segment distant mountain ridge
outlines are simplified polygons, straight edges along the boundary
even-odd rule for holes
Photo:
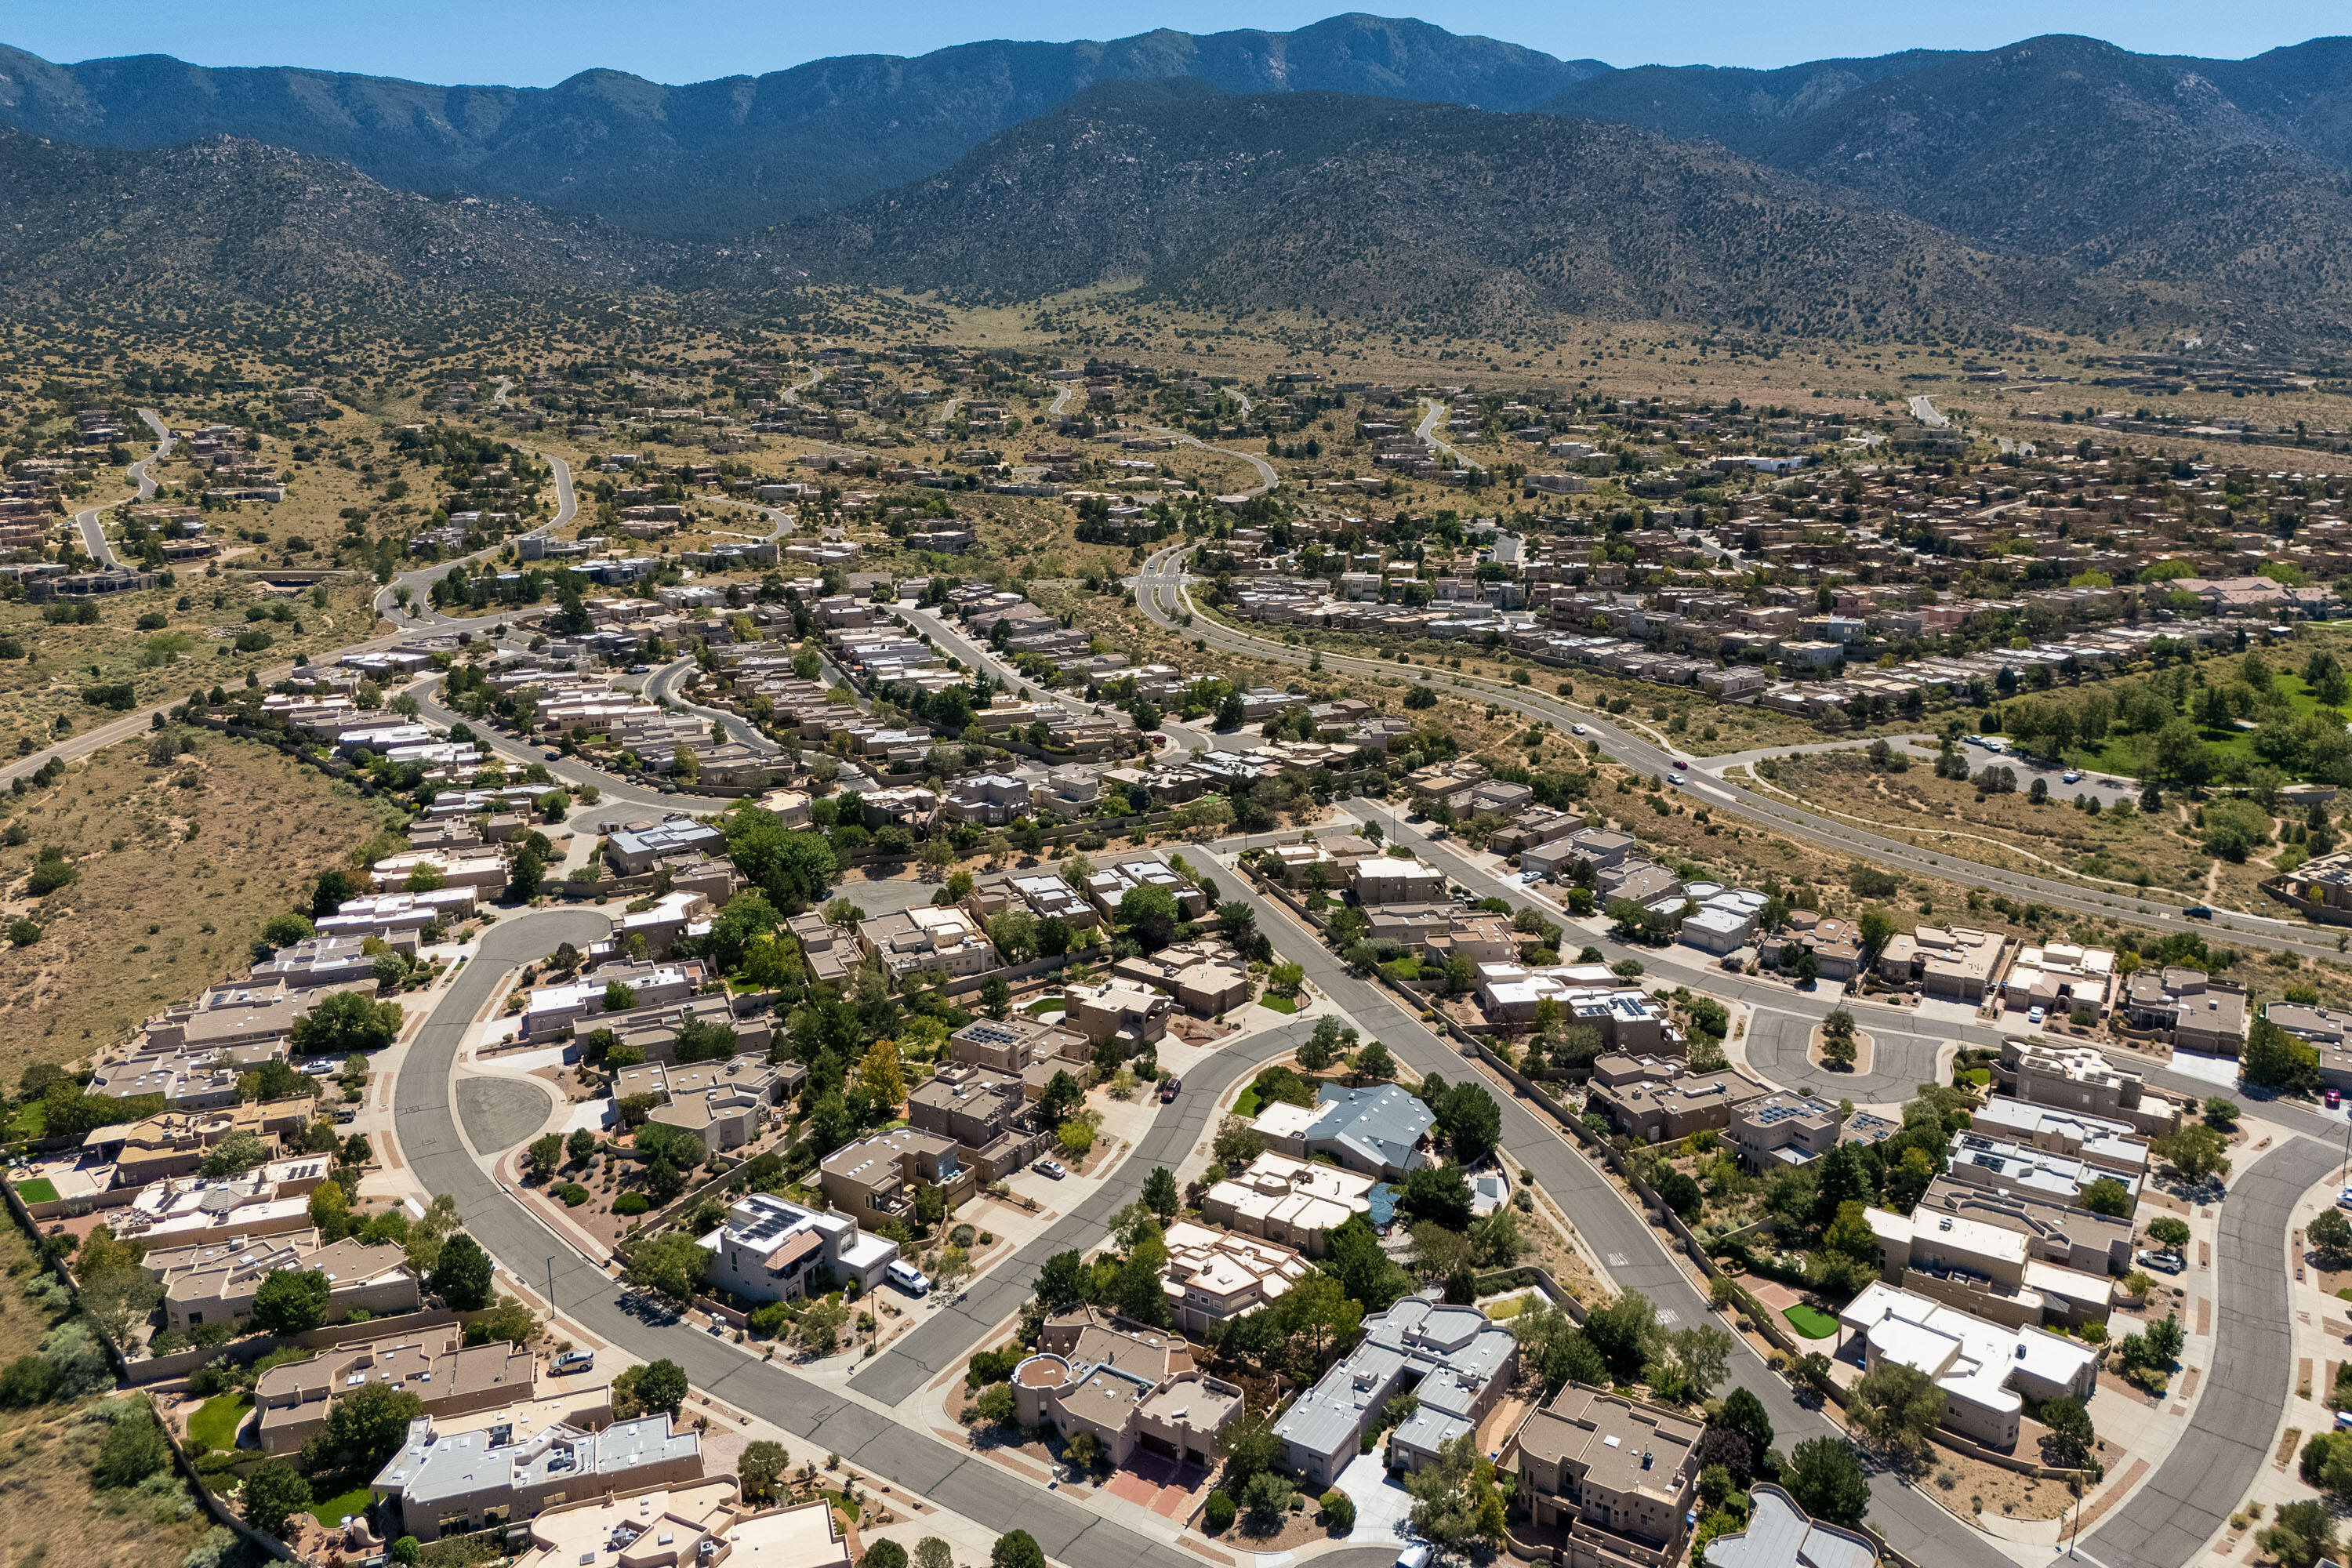
[[[0,121],[43,136],[95,146],[151,149],[225,134],[349,163],[381,183],[403,189],[514,196],[671,238],[719,238],[861,198],[942,169],[988,135],[1051,109],[1098,80],[1188,77],[1234,92],[1326,90],[1529,109],[1605,67],[1409,21],[1349,14],[1286,34],[1248,30],[1199,37],[1164,29],[1105,43],[971,43],[919,57],[856,56],[819,60],[782,71],[671,88],[612,69],[585,71],[551,89],[448,86],[291,68],[213,69],[155,55],[58,65],[0,46]]]
[[[741,265],[822,281],[860,281],[1024,300],[1122,277],[1186,303],[1327,309],[1339,315],[1494,323],[1517,313],[1556,311],[1852,331],[1946,315],[1977,321],[2072,310],[2073,292],[2056,269],[1983,258],[1927,226],[1751,163],[1720,148],[1591,120],[1316,93],[1229,96],[1197,81],[1099,83],[1058,109],[999,134],[943,173],[864,203],[747,240]]]
[[[975,43],[917,58],[855,57],[678,88],[591,70],[550,89],[447,87],[289,68],[211,70],[157,56],[58,66],[0,47],[0,195],[20,188],[31,205],[0,227],[0,279],[116,278],[142,289],[142,254],[198,295],[257,299],[303,286],[298,257],[314,256],[333,289],[496,292],[655,282],[745,296],[810,278],[1024,297],[1116,279],[1208,305],[1229,300],[1432,320],[1523,308],[1893,331],[1948,318],[2133,325],[2142,312],[2239,331],[2352,338],[2352,38],[2321,38],[2238,62],[2137,55],[2093,39],[2053,35],[1980,53],[1925,50],[1768,70],[1648,67],[1621,70],[1412,22],[1349,14],[1291,32],[1151,33],[1100,44]],[[196,221],[175,235],[164,180],[199,174]],[[327,194],[308,212],[288,194],[304,184]],[[239,223],[268,241],[239,249]]]
[[[38,305],[152,310],[186,307],[311,305],[334,312],[579,293],[607,293],[653,279],[673,261],[670,253],[587,220],[479,198],[443,202],[385,188],[343,164],[227,137],[157,151],[94,149],[44,140],[0,126],[0,272],[19,309]]]

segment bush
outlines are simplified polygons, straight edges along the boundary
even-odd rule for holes
[[[648,1212],[652,1205],[645,1194],[630,1191],[620,1195],[614,1204],[614,1214],[625,1216],[632,1216]]]
[[[587,1202],[592,1195],[589,1189],[576,1183],[571,1183],[556,1190],[556,1194],[567,1206],[576,1207]]]
[[[1221,1533],[1232,1526],[1237,1515],[1237,1508],[1233,1499],[1221,1489],[1212,1491],[1204,1506],[1203,1522],[1206,1531],[1212,1535]]]
[[[1334,1489],[1323,1494],[1318,1502],[1324,1521],[1332,1531],[1343,1534],[1351,1531],[1356,1520],[1356,1507],[1351,1498]]]

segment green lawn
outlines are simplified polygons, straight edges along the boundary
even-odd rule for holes
[[[1783,1315],[1803,1338],[1815,1340],[1830,1338],[1835,1335],[1839,1327],[1836,1319],[1807,1304],[1800,1303],[1784,1310]]]
[[[223,1394],[209,1398],[190,1421],[188,1430],[191,1447],[199,1454],[211,1449],[231,1450],[236,1447],[236,1435],[252,1406],[250,1398],[241,1394]]]
[[[1066,998],[1058,995],[1039,998],[1024,1005],[1021,1010],[1031,1016],[1040,1016],[1051,1013],[1066,1012]]]
[[[2140,777],[2146,763],[2142,747],[2147,736],[2109,735],[2097,749],[2073,747],[2065,753],[2068,763],[2093,772]],[[2233,754],[2252,755],[2250,730],[2200,728],[2199,731],[2215,763]],[[2274,688],[2285,700],[2293,716],[2297,718],[2319,710],[2319,705],[2298,675],[2280,671],[2273,674]]]
[[[1261,1107],[1262,1100],[1258,1089],[1254,1086],[1244,1089],[1233,1107],[1233,1114],[1244,1118],[1254,1117]]]
[[[343,1516],[364,1514],[372,1501],[372,1489],[368,1483],[363,1483],[335,1496],[316,1500],[308,1511],[328,1528],[337,1527]]]
[[[1259,998],[1261,1005],[1278,1013],[1292,1014],[1297,1010],[1298,1001],[1294,997],[1267,993]]]
[[[49,1203],[58,1201],[59,1195],[54,1184],[48,1178],[41,1177],[16,1183],[16,1189],[20,1197],[27,1204]]]
[[[9,1136],[27,1140],[37,1140],[46,1136],[46,1101],[35,1100],[18,1109],[9,1129]]]

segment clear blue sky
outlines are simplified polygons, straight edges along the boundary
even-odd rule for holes
[[[298,65],[447,82],[548,85],[591,66],[621,68],[668,83],[777,69],[809,59],[845,53],[912,54],[983,37],[1048,39],[1118,37],[1163,26],[1202,33],[1244,26],[1284,31],[1332,14],[1339,7],[1290,0],[1168,0],[1149,7],[1112,7],[1058,0],[1012,0],[992,6],[933,0],[845,6],[707,0],[659,5],[606,0],[404,0],[369,5],[324,0],[20,0],[0,11],[0,40],[54,60],[158,52],[215,66]],[[1914,47],[1982,48],[2047,32],[2084,33],[2140,51],[2237,58],[2352,27],[2342,0],[2244,0],[2229,5],[2188,0],[1989,0],[1967,6],[1868,0],[1653,0],[1649,5],[1572,7],[1530,0],[1443,0],[1405,12],[1457,32],[1487,35],[1569,58],[1593,57],[1621,66],[1648,63],[1775,66],[1829,56],[1877,54]]]

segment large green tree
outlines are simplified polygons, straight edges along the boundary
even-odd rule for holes
[[[1780,1478],[1781,1485],[1807,1514],[1815,1520],[1848,1527],[1861,1525],[1868,1510],[1870,1499],[1868,1481],[1848,1442],[1837,1437],[1826,1436],[1801,1442],[1793,1450]]]
[[[448,1237],[439,1248],[431,1274],[431,1289],[453,1309],[463,1312],[481,1310],[493,1304],[493,1270],[490,1258],[470,1235],[461,1232]]]
[[[323,1323],[330,1300],[331,1287],[324,1271],[277,1269],[265,1276],[256,1294],[252,1314],[256,1326],[268,1332],[281,1336],[302,1332]]]

